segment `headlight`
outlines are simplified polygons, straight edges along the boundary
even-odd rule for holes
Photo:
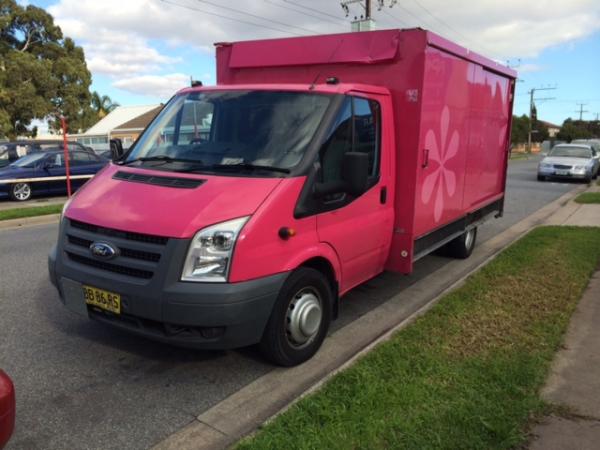
[[[540,169],[548,169],[552,168],[552,165],[547,163],[540,163],[539,166]]]
[[[573,166],[573,170],[576,171],[584,171],[586,168],[586,166],[580,165],[575,165],[577,166]]]
[[[190,245],[185,262],[182,277],[182,281],[205,282],[226,282],[232,258],[235,243],[241,230],[249,218],[248,216],[213,225],[199,231],[194,237]]]

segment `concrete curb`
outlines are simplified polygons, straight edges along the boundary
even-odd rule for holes
[[[277,368],[246,386],[203,413],[188,425],[157,444],[154,449],[158,450],[175,449],[204,449],[225,448],[252,433],[263,423],[271,420],[304,396],[317,389],[339,371],[349,366],[378,344],[389,339],[395,332],[409,324],[436,304],[445,294],[463,283],[467,277],[493,259],[507,246],[537,226],[548,223],[571,211],[561,212],[564,206],[572,205],[571,199],[586,190],[588,186],[581,186],[564,195],[476,248],[469,260],[452,261],[406,289],[385,303],[329,336],[321,349],[314,358],[300,366],[288,369]]]
[[[0,221],[0,231],[5,230],[9,230],[29,226],[50,224],[53,223],[58,223],[60,218],[60,214],[49,214],[47,215],[35,216],[23,218],[4,220]]]

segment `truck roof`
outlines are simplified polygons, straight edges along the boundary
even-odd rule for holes
[[[313,84],[297,83],[293,84],[281,83],[273,83],[271,84],[246,84],[224,85],[193,87],[188,87],[180,90],[177,94],[182,94],[199,91],[221,91],[244,90],[283,91],[314,92],[326,94],[345,94],[351,91],[360,92],[366,92],[376,94],[389,94],[389,90],[383,86],[370,85],[359,83],[337,83],[333,84],[323,83]]]
[[[228,66],[233,69],[265,67],[293,66],[342,63],[363,64],[376,64],[393,60],[398,57],[399,44],[405,34],[423,34],[427,45],[443,50],[460,58],[477,63],[490,70],[515,79],[517,75],[516,71],[500,63],[452,42],[433,32],[419,28],[396,29],[311,36],[245,41],[215,43],[216,47],[231,46],[232,50]]]

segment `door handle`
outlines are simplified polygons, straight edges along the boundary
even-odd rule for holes
[[[385,186],[381,188],[380,193],[380,202],[381,204],[385,204],[387,200],[387,187]]]
[[[429,164],[429,149],[424,149],[423,152],[423,157],[422,168],[427,168]]]

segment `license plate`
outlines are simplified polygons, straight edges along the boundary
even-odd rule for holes
[[[557,175],[569,175],[569,171],[567,170],[556,170],[555,173]]]
[[[85,302],[89,305],[94,306],[99,308],[119,315],[121,311],[121,296],[118,294],[92,287],[83,285],[83,290]]]

